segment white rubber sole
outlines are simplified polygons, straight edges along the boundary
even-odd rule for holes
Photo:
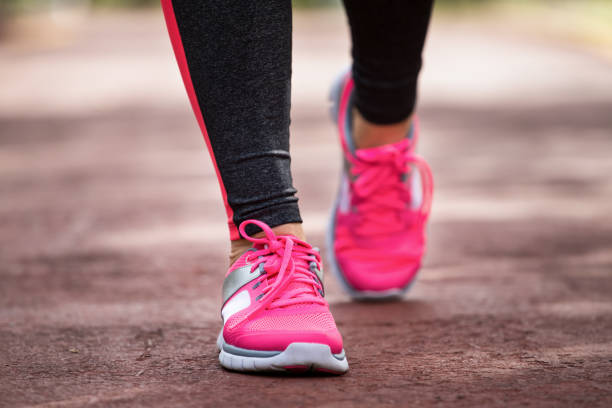
[[[344,351],[335,356],[328,345],[313,343],[291,343],[283,352],[263,352],[241,349],[225,344],[221,333],[217,340],[217,347],[219,351],[219,362],[226,369],[243,372],[280,372],[299,373],[318,372],[339,375],[346,373],[349,367]]]

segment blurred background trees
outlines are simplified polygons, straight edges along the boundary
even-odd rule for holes
[[[563,41],[577,42],[598,48],[602,53],[612,57],[612,0],[436,0],[436,17],[441,18],[450,17],[455,21],[459,15],[463,21],[474,19],[481,23],[489,23],[496,28],[507,28],[529,34],[534,32],[559,38]],[[14,20],[33,15],[40,17],[46,15],[54,17],[78,14],[82,15],[99,10],[153,9],[159,7],[160,0],[0,0],[0,39],[11,33],[13,37],[21,35],[24,31],[18,24],[11,24]],[[339,5],[341,0],[292,0],[295,6],[299,8],[335,7]],[[64,24],[63,20],[56,18],[55,26]]]

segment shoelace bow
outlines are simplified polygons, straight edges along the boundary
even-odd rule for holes
[[[254,251],[250,251],[246,258],[246,262],[253,262],[251,272],[263,267],[263,274],[254,281],[259,282],[267,280],[268,284],[263,290],[262,296],[258,300],[260,305],[255,309],[283,307],[303,303],[326,304],[323,294],[323,288],[312,268],[321,266],[320,254],[307,244],[289,236],[276,236],[272,230],[264,223],[256,220],[247,220],[240,225],[240,233],[247,239],[262,248]],[[254,224],[262,229],[265,235],[261,238],[252,237],[246,234],[245,227],[249,224]],[[295,286],[288,288],[291,283],[303,283]]]
[[[421,220],[426,219],[430,211],[433,186],[431,170],[423,158],[410,151],[408,142],[400,147],[396,146],[389,146],[374,154],[358,150],[353,157],[349,156],[352,178],[352,191],[351,204],[356,208],[360,218],[360,223],[364,232],[370,234],[378,232],[383,233],[401,229],[414,221],[415,212],[407,211],[411,198],[410,184],[404,179],[406,174],[410,178],[409,165],[415,165],[422,180],[423,195],[421,205],[416,214]]]

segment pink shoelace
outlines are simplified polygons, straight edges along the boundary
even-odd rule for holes
[[[323,297],[323,287],[312,267],[322,268],[320,254],[308,244],[292,236],[277,236],[265,223],[255,220],[247,220],[240,225],[239,229],[242,236],[255,244],[256,250],[249,252],[245,260],[249,263],[253,262],[251,272],[259,268],[263,268],[264,273],[254,281],[259,282],[267,281],[268,285],[263,290],[263,295],[258,299],[259,305],[252,312],[265,308],[269,309],[284,307],[297,304],[328,304]],[[254,224],[261,228],[265,235],[259,239],[246,234],[245,227],[249,224]]]
[[[345,128],[350,99],[354,86],[353,80],[348,73],[348,78],[341,95],[337,121],[339,127],[341,144],[350,165],[352,193],[351,206],[357,209],[358,222],[357,231],[361,236],[386,235],[403,230],[415,222],[422,223],[426,221],[430,212],[433,193],[433,178],[430,167],[423,158],[415,154],[411,147],[415,145],[418,137],[418,130],[413,133],[413,137],[397,144],[375,149],[360,149],[353,154],[346,143],[347,137]],[[409,166],[414,166],[419,172],[423,192],[421,206],[416,210],[410,211],[411,199],[411,191],[405,179],[411,176]],[[414,129],[418,129],[418,117],[414,117]]]
[[[406,140],[400,143],[379,148],[357,150],[354,155],[347,155],[349,160],[352,183],[351,205],[357,210],[359,232],[368,235],[387,234],[402,230],[415,222],[422,222],[427,219],[431,206],[433,187],[433,181],[430,168],[424,159],[410,150],[410,139]],[[421,206],[417,209],[410,210],[411,198],[410,184],[406,180],[411,178],[410,166],[417,168],[423,192]]]

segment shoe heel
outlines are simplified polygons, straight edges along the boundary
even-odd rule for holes
[[[333,82],[328,95],[328,101],[330,102],[329,113],[332,120],[337,125],[337,121],[340,101],[341,94],[346,78],[347,74],[350,72],[351,68],[349,67],[344,70],[337,76]]]

